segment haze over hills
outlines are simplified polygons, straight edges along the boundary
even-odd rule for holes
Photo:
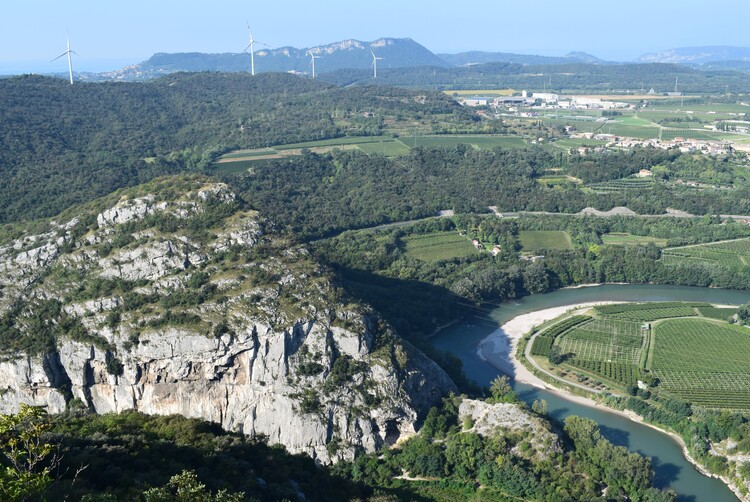
[[[697,65],[715,62],[730,61],[750,61],[750,47],[718,46],[700,46],[698,47],[687,47],[671,49],[642,55],[636,61],[642,63],[671,63],[691,65]]]
[[[613,62],[606,61],[584,52],[573,52],[561,57],[556,57],[499,52],[472,51],[453,54],[438,54],[436,55],[451,65],[460,66],[500,62],[514,63],[526,65],[531,64],[563,64],[579,62],[598,64],[616,64]]]
[[[378,69],[382,71],[409,68],[432,68],[430,72],[441,69],[504,63],[523,66],[586,64],[615,66],[619,65],[665,63],[690,66],[703,70],[737,70],[746,71],[750,57],[750,47],[710,46],[679,48],[644,54],[633,62],[609,61],[583,51],[570,52],[563,56],[547,56],[506,52],[470,51],[452,54],[446,53],[437,54],[410,38],[391,38],[385,37],[369,42],[352,39],[311,47],[299,48],[288,46],[277,48],[265,48],[255,51],[255,73],[278,72],[311,74],[310,53],[316,56],[316,73],[320,75],[342,71],[363,70],[362,74],[371,73],[373,52],[379,58]],[[200,52],[170,53],[158,52],[145,61],[110,72],[96,73],[81,73],[80,78],[84,80],[142,80],[180,71],[191,72],[211,71],[226,72],[249,72],[250,58],[248,53],[204,53]]]

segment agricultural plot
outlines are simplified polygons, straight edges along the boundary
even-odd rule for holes
[[[738,307],[699,307],[698,310],[701,316],[721,320],[726,320],[730,317],[735,315],[738,311]]]
[[[680,264],[685,263],[710,265],[721,265],[733,269],[742,269],[750,267],[750,238],[744,238],[714,243],[668,248],[663,250],[662,261],[667,264]]]
[[[461,144],[469,145],[477,149],[490,149],[498,147],[505,148],[516,148],[528,146],[522,137],[516,136],[482,135],[462,135],[448,136],[436,135],[434,136],[418,136],[415,138],[410,138],[405,136],[401,139],[405,144],[411,147],[415,145],[429,148],[452,147]]]
[[[750,329],[743,327],[701,319],[676,319],[661,321],[656,329],[653,359],[653,372],[659,378],[664,389],[695,404],[713,408],[750,409]]]
[[[656,181],[650,178],[623,178],[623,179],[597,183],[587,185],[587,187],[597,192],[620,192],[625,190],[638,189],[652,189]]]
[[[602,314],[614,318],[648,322],[660,319],[664,319],[678,317],[698,316],[697,308],[710,306],[711,305],[700,303],[662,302],[653,302],[655,303],[637,304],[639,303],[600,306],[596,309]]]
[[[626,233],[608,233],[601,236],[604,245],[616,245],[620,246],[625,245],[646,245],[652,243],[659,247],[665,247],[667,244],[667,239],[645,236],[639,236]]]
[[[594,320],[576,327],[558,339],[556,343],[561,353],[572,359],[638,365],[641,358],[644,341],[640,322],[604,318]]]
[[[554,325],[544,331],[541,335],[536,337],[533,344],[531,352],[534,355],[548,356],[553,343],[556,338],[565,332],[590,320],[589,316],[576,315]]]
[[[422,235],[414,235],[404,238],[407,254],[414,258],[428,262],[434,262],[462,257],[478,252],[468,239],[454,232],[442,232]]]
[[[570,236],[566,231],[519,231],[519,240],[523,251],[528,252],[535,252],[544,249],[572,249],[572,244]]]
[[[563,356],[563,365],[623,386],[634,385],[647,370],[659,379],[659,391],[677,396],[697,406],[715,409],[750,410],[750,328],[719,321],[738,309],[718,307],[703,303],[673,302],[607,305],[596,307],[597,317],[569,326],[570,319],[566,319],[536,336],[532,350],[533,355],[549,355],[554,348]],[[556,336],[546,336],[550,332]]]

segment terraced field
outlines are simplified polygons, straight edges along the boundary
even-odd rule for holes
[[[750,410],[750,328],[727,323],[726,319],[736,312],[737,308],[719,307],[703,303],[671,302],[621,304],[600,306],[591,311],[595,317],[578,316],[567,318],[543,331],[535,338],[531,353],[536,356],[547,356],[554,351],[562,360],[561,365],[577,374],[582,373],[619,389],[634,385],[648,373],[653,374],[660,382],[655,391],[664,396],[677,396],[697,406],[713,409]]]
[[[648,189],[652,188],[656,182],[650,178],[623,178],[623,179],[587,185],[587,188],[597,192],[620,192],[625,190],[638,189]]]
[[[685,263],[709,265],[721,265],[733,269],[742,269],[750,267],[750,238],[732,240],[714,243],[668,248],[662,251],[662,261],[667,264],[681,264]]]

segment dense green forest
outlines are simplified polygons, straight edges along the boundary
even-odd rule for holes
[[[320,238],[343,230],[430,216],[443,209],[452,209],[458,213],[487,212],[490,205],[502,211],[536,211],[575,213],[589,206],[605,211],[617,206],[626,206],[639,214],[663,214],[667,208],[681,209],[694,214],[750,214],[750,188],[740,187],[730,190],[705,192],[674,184],[662,184],[614,192],[588,190],[572,183],[551,188],[537,181],[547,169],[565,166],[571,173],[592,181],[620,179],[647,167],[660,166],[667,172],[683,157],[679,151],[646,148],[581,157],[539,148],[480,151],[460,145],[449,149],[416,148],[407,156],[392,158],[353,151],[340,151],[322,155],[310,153],[299,159],[277,161],[255,168],[252,176],[228,176],[224,178],[244,194],[249,202],[291,233],[302,238]]]
[[[264,74],[253,78],[243,74],[176,74],[146,83],[109,83],[69,85],[62,80],[35,76],[0,79],[0,172],[4,181],[0,186],[0,223],[53,215],[68,207],[109,193],[120,187],[142,183],[159,175],[205,170],[220,153],[239,148],[250,148],[351,135],[382,134],[386,123],[407,118],[423,122],[430,128],[436,115],[448,116],[452,123],[470,125],[472,118],[450,98],[440,93],[414,92],[387,88],[359,87],[346,89],[286,74]]]
[[[727,85],[732,93],[750,92],[750,86],[744,73],[731,70],[699,70],[676,64],[627,64],[609,65],[577,63],[550,65],[546,64],[528,65],[513,63],[488,63],[486,64],[447,68],[443,67],[384,68],[378,72],[378,85],[430,88],[445,90],[468,88],[487,89],[546,89],[552,92],[571,91],[609,92],[636,91],[654,89],[658,92],[673,91],[676,76],[680,84],[679,91],[691,93],[724,93]],[[339,85],[350,85],[356,83],[371,82],[371,71],[350,69],[321,74],[320,79]]]
[[[523,499],[568,501],[598,498],[606,487],[609,500],[621,497],[652,502],[674,500],[675,493],[654,489],[651,460],[606,441],[593,421],[573,416],[566,420],[562,438],[552,433],[545,416],[546,403],[538,402],[533,412],[516,403],[506,379],[500,378],[493,382],[490,403],[503,403],[504,409],[532,423],[532,428],[483,430],[474,430],[471,417],[459,421],[460,396],[447,397],[441,407],[431,409],[419,434],[383,454],[362,455],[350,462],[342,462],[330,468],[317,465],[309,456],[288,454],[283,447],[266,445],[264,441],[223,430],[215,424],[179,416],[150,416],[132,411],[116,414],[94,415],[73,406],[67,414],[51,417],[39,409],[26,407],[18,415],[4,416],[0,422],[0,462],[24,457],[13,444],[12,435],[24,438],[35,462],[12,464],[0,474],[0,492],[4,500],[76,500],[99,501],[128,500],[163,501],[249,501],[306,500],[391,502],[401,500],[477,500],[505,501]]]

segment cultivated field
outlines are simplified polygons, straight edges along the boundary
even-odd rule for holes
[[[403,239],[406,245],[406,251],[409,256],[427,262],[433,262],[457,258],[478,252],[467,238],[455,232],[443,232],[421,235],[413,235]]]
[[[359,150],[369,154],[377,154],[393,157],[407,155],[414,146],[435,148],[440,147],[450,148],[462,143],[475,149],[510,148],[520,148],[528,145],[520,136],[468,134],[466,135],[447,135],[405,136],[398,138],[386,136],[346,137],[300,143],[287,144],[266,148],[236,151],[224,155],[215,162],[214,167],[217,172],[234,173],[245,172],[257,163],[301,156],[304,149],[315,153],[324,154],[336,149],[345,150]]]
[[[519,240],[523,251],[528,252],[535,252],[544,249],[572,249],[572,245],[570,235],[565,231],[519,231]]]
[[[645,245],[652,243],[659,247],[665,247],[667,244],[667,239],[645,236],[639,236],[626,233],[608,233],[601,236],[604,245]]]
[[[750,329],[718,322],[707,321],[702,319],[676,319],[662,321],[657,328],[653,358],[653,372],[659,378],[664,389],[693,403],[713,408],[750,409]]]
[[[542,332],[535,339],[530,353],[536,356],[548,356],[553,350],[563,359],[561,366],[574,374],[584,374],[621,389],[634,385],[650,371],[661,383],[653,390],[663,395],[674,395],[699,406],[715,409],[750,410],[750,328],[725,322],[737,309],[700,303],[660,302],[653,303],[608,305],[596,307],[592,312],[595,317],[577,316],[565,319]]]
[[[750,238],[744,238],[721,242],[668,248],[662,251],[662,261],[667,264],[680,264],[684,263],[699,264],[710,266],[720,265],[734,269],[742,269],[750,267]]]

